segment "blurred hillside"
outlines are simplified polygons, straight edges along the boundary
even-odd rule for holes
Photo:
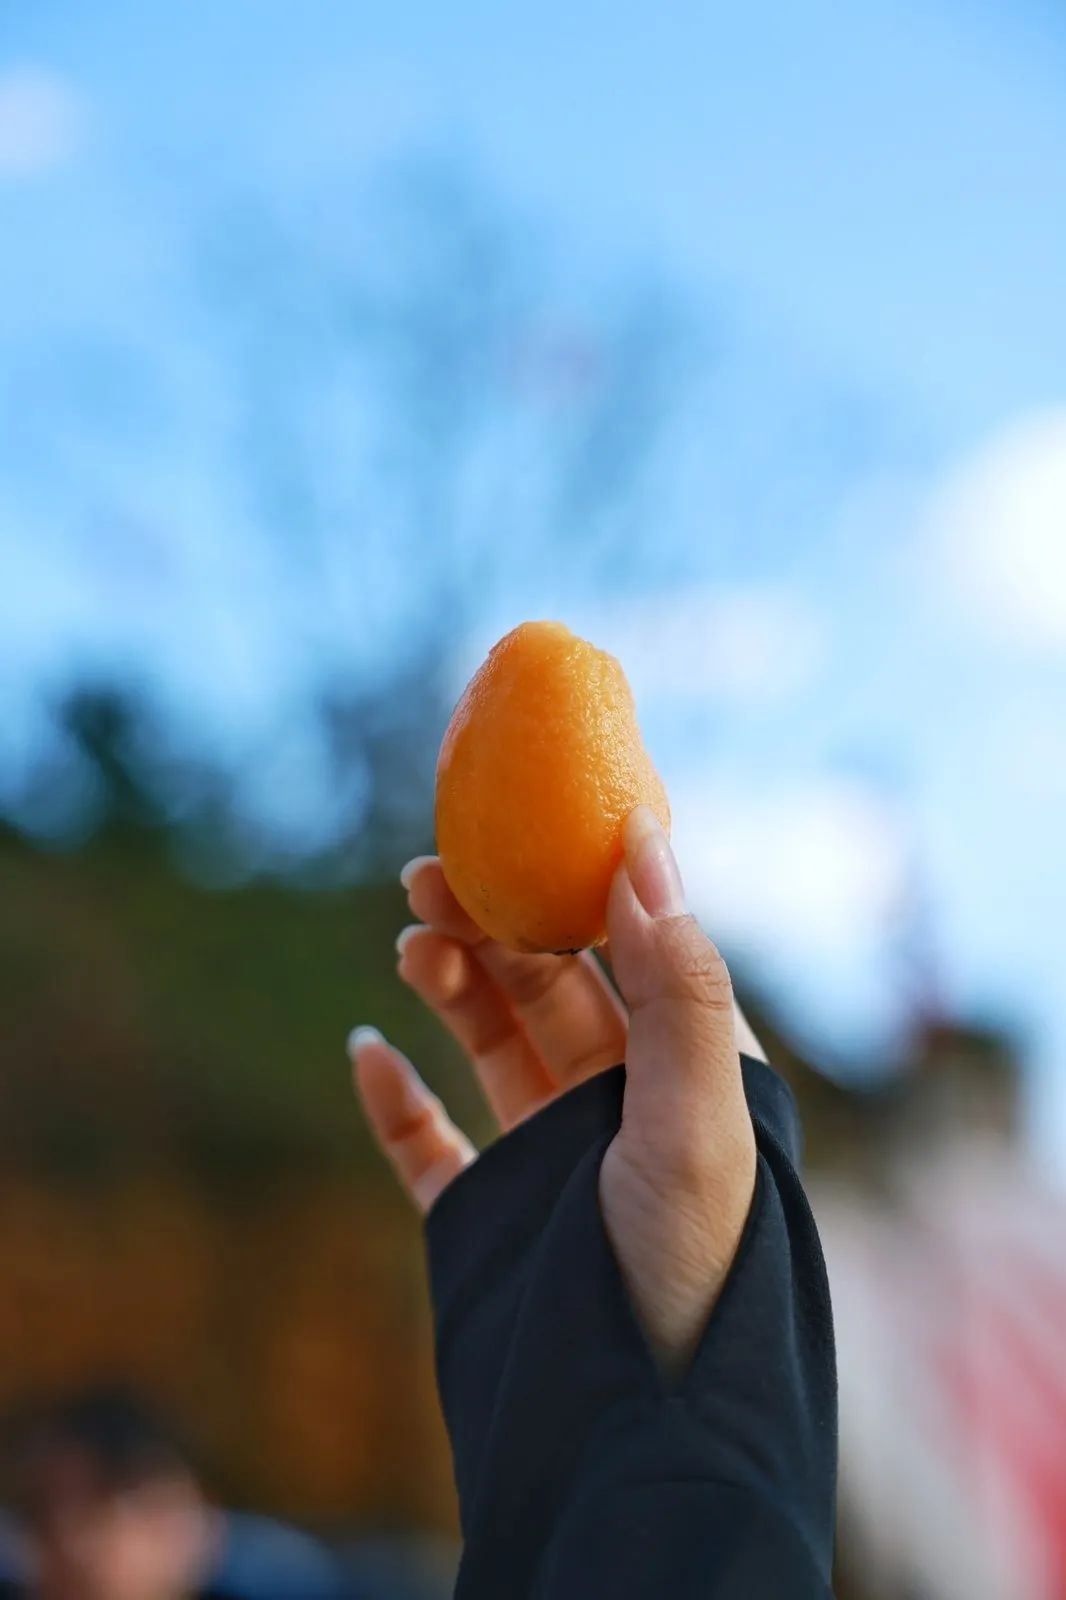
[[[236,1501],[317,1519],[452,1527],[450,1475],[435,1398],[417,1225],[372,1151],[351,1096],[343,1039],[354,1021],[373,1018],[404,1043],[473,1129],[484,1131],[484,1115],[447,1042],[408,1004],[394,975],[393,941],[404,914],[396,879],[340,889],[259,881],[225,889],[198,884],[174,864],[183,836],[159,819],[138,768],[121,749],[133,715],[90,717],[100,739],[83,741],[102,808],[100,830],[77,850],[41,852],[10,827],[0,837],[0,1257],[6,1265],[0,1312],[0,1407],[92,1377],[122,1376],[139,1382],[187,1419],[220,1490]],[[217,867],[226,855],[221,832],[210,851]]]
[[[351,1098],[343,1041],[353,1019],[382,1018],[438,1079],[456,1076],[445,1045],[401,999],[390,959],[401,899],[393,889],[310,895],[266,887],[217,893],[184,882],[149,845],[108,838],[72,857],[43,856],[8,835],[0,846],[0,1002],[6,1019],[0,1061],[0,1255],[6,1266],[0,1318],[0,1403],[96,1376],[127,1375],[167,1401],[190,1425],[222,1490],[238,1501],[311,1517],[451,1524],[450,1482],[434,1396],[417,1227],[369,1148]],[[469,1116],[471,1096],[460,1080],[448,1090]]]

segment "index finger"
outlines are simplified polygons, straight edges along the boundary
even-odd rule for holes
[[[408,895],[409,904],[415,916],[438,932],[474,947],[487,941],[487,937],[460,905],[448,885],[439,858],[433,854],[413,858],[401,871],[400,880]]]
[[[516,952],[486,936],[462,908],[448,886],[438,857],[424,856],[408,864],[401,875],[413,913],[434,930],[468,946],[475,960],[501,991],[539,1055],[556,1089],[563,1090],[623,1060],[625,1051],[627,1027],[625,1008],[591,952],[562,956]]]

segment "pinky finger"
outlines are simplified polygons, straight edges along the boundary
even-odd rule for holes
[[[423,1213],[428,1211],[445,1188],[475,1159],[476,1151],[462,1132],[452,1123],[437,1097],[432,1094],[407,1058],[385,1041],[375,1028],[356,1028],[347,1043],[356,1087],[377,1142],[394,1169],[402,1185]]]

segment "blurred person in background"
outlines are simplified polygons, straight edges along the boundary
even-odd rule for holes
[[[23,1420],[16,1430],[8,1464],[14,1516],[6,1543],[7,1571],[0,1569],[0,1600],[337,1600],[346,1592],[335,1560],[309,1537],[269,1520],[224,1513],[211,1505],[186,1454],[167,1427],[133,1394],[110,1388],[87,1392]]]

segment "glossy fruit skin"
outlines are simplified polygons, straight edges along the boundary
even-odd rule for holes
[[[631,692],[619,662],[555,622],[526,622],[505,636],[494,648],[466,688],[446,731],[438,759],[435,814],[437,844],[445,877],[461,905],[485,933],[514,950],[562,953],[603,943],[609,885],[622,854],[622,831],[626,816],[639,803],[649,804],[669,832],[670,812],[665,790],[642,742]]]

